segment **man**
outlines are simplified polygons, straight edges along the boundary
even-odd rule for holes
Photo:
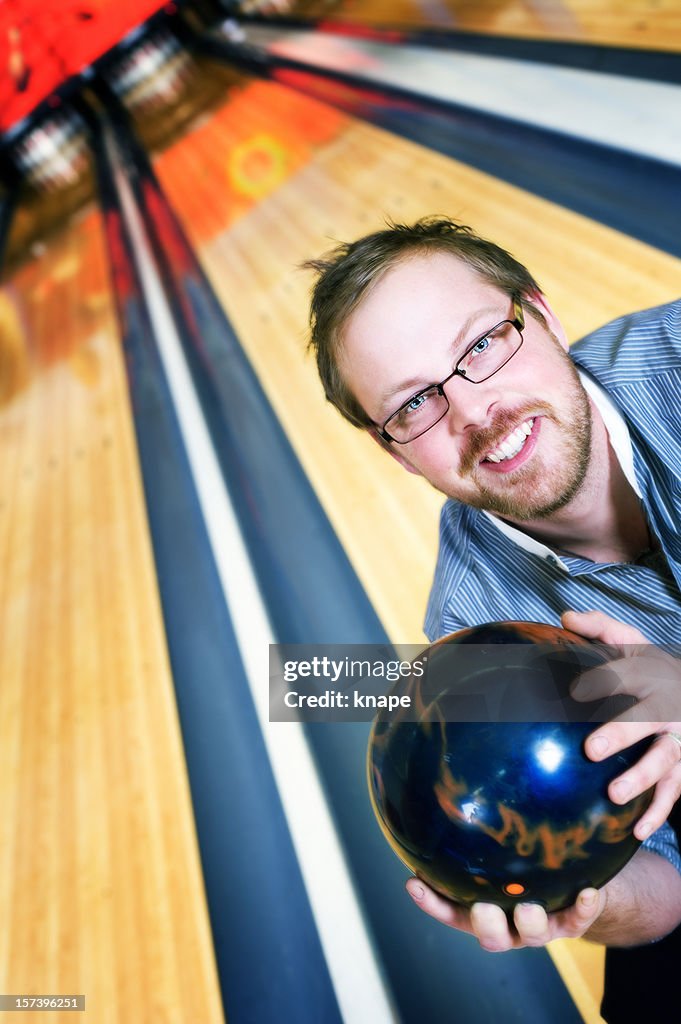
[[[646,735],[660,734],[640,762],[612,784],[610,796],[620,803],[656,783],[655,798],[634,831],[646,843],[624,870],[600,891],[584,891],[569,910],[548,916],[536,905],[518,906],[512,927],[498,907],[480,903],[469,912],[448,902],[412,878],[407,890],[423,909],[445,923],[473,933],[488,951],[544,943],[556,937],[581,935],[614,946],[636,946],[667,935],[681,922],[681,861],[672,831],[662,824],[681,791],[681,714],[675,713],[681,681],[679,662],[646,643],[681,642],[681,540],[677,528],[681,507],[681,420],[677,413],[681,392],[681,302],[621,319],[589,337],[569,351],[563,329],[530,273],[504,250],[447,219],[428,218],[412,226],[391,226],[308,264],[319,272],[311,307],[312,343],[327,396],[352,423],[365,429],[407,470],[424,476],[450,499],[443,508],[438,563],[425,626],[431,639],[467,625],[494,620],[523,619],[556,623],[619,647],[621,688],[642,697],[656,722],[613,722],[599,728],[588,740],[588,755],[598,760]],[[657,695],[645,691],[651,658],[671,697],[671,712],[654,714]]]

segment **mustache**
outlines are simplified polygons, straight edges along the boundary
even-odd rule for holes
[[[470,436],[461,457],[460,468],[460,473],[464,475],[471,473],[485,455],[491,451],[525,420],[541,415],[552,418],[552,409],[548,404],[541,402],[536,402],[531,405],[510,410],[500,410],[494,417],[488,426],[480,429]]]

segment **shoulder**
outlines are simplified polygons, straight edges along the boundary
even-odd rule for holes
[[[448,499],[444,504],[440,514],[438,564],[438,570],[445,565],[451,570],[455,570],[459,564],[465,561],[478,512],[473,508],[453,499]]]
[[[471,538],[478,513],[472,508],[450,499],[443,506],[440,517],[439,544],[437,562],[426,615],[424,630],[429,639],[433,640],[458,628],[461,624],[452,615],[457,593],[470,567],[471,559]]]
[[[606,386],[611,388],[639,383],[644,380],[669,374],[676,375],[681,368],[681,299],[672,303],[623,316],[591,333],[571,346],[570,353],[575,362]]]

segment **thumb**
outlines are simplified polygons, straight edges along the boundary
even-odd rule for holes
[[[636,628],[620,622],[600,611],[579,612],[573,611],[567,611],[561,617],[561,622],[564,628],[572,631],[588,639],[597,640],[614,647],[621,648],[635,644],[648,644],[647,638]],[[631,651],[621,651],[621,653],[631,653]]]

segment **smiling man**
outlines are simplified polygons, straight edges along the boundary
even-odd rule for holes
[[[311,302],[311,342],[327,397],[353,424],[367,430],[405,469],[423,476],[448,498],[442,512],[439,556],[425,626],[431,640],[462,627],[490,621],[522,619],[562,624],[586,636],[619,646],[622,688],[644,699],[653,642],[681,641],[681,541],[679,537],[681,454],[681,302],[620,319],[569,349],[564,330],[530,272],[503,249],[446,218],[428,218],[413,225],[392,225],[307,264],[319,273]],[[622,873],[599,892],[584,892],[570,910],[548,917],[537,905],[518,906],[512,927],[498,908],[480,903],[469,914],[412,880],[407,887],[418,905],[444,923],[474,933],[485,948],[496,951],[581,934],[611,946],[636,946],[665,935],[681,922],[681,863],[672,831],[662,824],[681,791],[681,714],[671,711],[652,722],[616,722],[600,727],[587,744],[588,755],[598,759],[650,734],[659,735],[645,756],[610,788],[618,803],[656,783],[655,799],[635,830],[647,842]],[[675,709],[681,684],[678,662],[667,658],[664,668]],[[610,994],[609,1021],[630,1019],[631,1001],[618,1010]],[[657,946],[658,963],[676,934]]]

